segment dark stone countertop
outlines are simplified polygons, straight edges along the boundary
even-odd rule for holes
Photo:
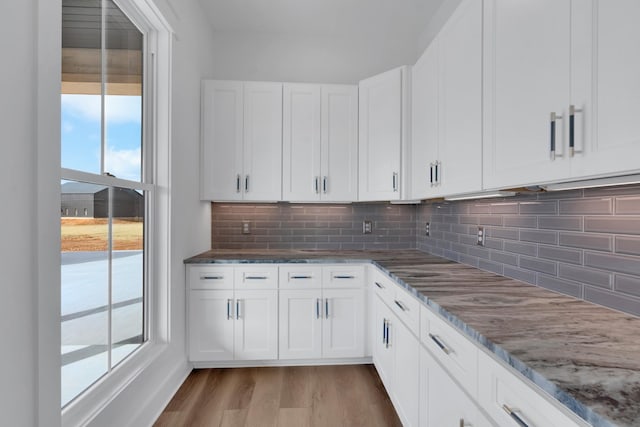
[[[185,260],[186,264],[215,263],[371,263],[376,265],[462,332],[509,364],[595,427],[640,427],[640,318],[629,315],[488,272],[413,250],[360,251],[256,250],[213,250]]]

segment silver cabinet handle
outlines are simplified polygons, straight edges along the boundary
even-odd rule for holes
[[[269,278],[266,276],[245,276],[245,280],[266,280]]]
[[[329,177],[325,176],[323,178],[323,193],[326,194],[328,190],[328,178]]]
[[[232,318],[231,309],[232,299],[227,299],[227,320],[230,320]]]
[[[442,164],[440,161],[436,161],[435,164],[435,185],[437,186],[441,185],[442,165]]]
[[[320,298],[316,299],[316,319],[320,319]]]
[[[351,275],[333,275],[333,279],[355,279],[355,276]]]
[[[327,297],[325,300],[325,318],[329,319],[329,300]]]
[[[573,157],[576,152],[579,153],[582,151],[575,151],[575,114],[579,112],[583,112],[583,109],[576,109],[575,105],[570,105],[569,108],[569,157]]]
[[[387,320],[385,319],[383,319],[383,328],[382,341],[383,345],[386,345],[387,341]]]
[[[404,304],[397,300],[394,300],[394,303],[403,311],[408,311],[407,307]]]
[[[241,179],[241,175],[239,174],[237,174],[236,181],[236,193],[240,193],[241,189],[241,185],[240,183]]]
[[[246,175],[245,178],[245,193],[249,192],[249,175]]]
[[[202,280],[223,280],[224,278],[224,276],[218,276],[204,275],[199,278]]]
[[[303,279],[312,279],[312,276],[310,275],[292,275],[294,276],[290,276],[290,279],[298,280]]]
[[[390,322],[389,320],[385,320],[386,324],[385,323],[386,330],[386,334],[385,347],[388,348],[390,347],[390,330],[389,328]]]
[[[375,285],[380,289],[385,289],[385,287],[378,282],[374,282]]]
[[[529,427],[527,423],[518,416],[515,410],[511,409],[510,407],[505,404],[503,404],[502,408],[520,427]]]
[[[314,179],[314,185],[315,193],[318,194],[319,194],[320,190],[319,189],[319,178],[317,175]]]
[[[238,299],[237,301],[236,299],[236,319],[240,319],[240,301],[242,301]]]
[[[430,333],[429,332],[429,336],[436,344],[445,354],[450,354],[451,352],[449,348],[437,337],[434,335]]]
[[[434,185],[434,163],[430,163],[430,187],[433,187]]]
[[[398,191],[398,173],[394,172],[392,176],[393,193]]]
[[[551,160],[555,160],[557,156],[558,158],[563,156],[556,154],[556,121],[564,118],[560,115],[558,115],[554,112],[550,112],[550,156]]]

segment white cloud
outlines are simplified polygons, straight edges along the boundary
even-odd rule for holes
[[[105,97],[105,117],[108,123],[141,123],[141,97],[137,96],[130,96],[112,95]],[[63,110],[76,117],[96,122],[100,122],[101,118],[101,99],[99,95],[84,95],[66,94],[61,97],[62,106]]]
[[[105,161],[105,170],[119,178],[137,181],[141,179],[141,148],[131,149],[115,149],[109,146],[107,149]]]

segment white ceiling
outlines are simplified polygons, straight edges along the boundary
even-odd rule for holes
[[[444,0],[200,0],[214,31],[249,32],[260,32],[308,36],[353,37],[366,37],[370,35],[377,39],[381,34],[410,36],[417,37]]]

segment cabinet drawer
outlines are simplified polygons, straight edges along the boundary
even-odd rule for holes
[[[419,336],[420,324],[420,309],[421,305],[415,296],[411,295],[405,291],[398,285],[394,283],[396,289],[395,294],[391,302],[391,307],[398,317],[409,329],[417,338]]]
[[[279,287],[282,289],[319,289],[322,285],[322,268],[319,266],[311,266],[305,265],[301,266],[297,265],[293,266],[289,265],[279,266]]]
[[[473,397],[477,397],[477,368],[478,348],[451,325],[439,317],[423,304],[421,308],[421,342],[444,367],[467,391]]]
[[[365,278],[364,269],[364,265],[338,265],[334,266],[326,266],[322,267],[323,283],[323,288],[356,288],[363,287]]]
[[[233,266],[207,266],[188,266],[188,274],[189,288],[197,290],[233,289],[234,285],[234,281]]]
[[[236,267],[235,272],[235,289],[277,289],[278,283],[278,267],[271,265],[254,265],[250,266]]]
[[[382,300],[389,305],[392,304],[393,299],[398,285],[391,279],[383,273],[376,267],[371,267],[371,279],[370,281],[372,284],[376,294],[379,295]]]
[[[530,427],[584,427],[588,425],[566,409],[561,409],[560,404],[550,396],[543,396],[543,390],[536,390],[537,386],[527,384],[526,380],[518,373],[504,367],[484,352],[479,352],[478,366],[479,370],[479,394],[478,399],[481,405],[490,417],[500,426],[512,426],[517,427],[523,425]]]

